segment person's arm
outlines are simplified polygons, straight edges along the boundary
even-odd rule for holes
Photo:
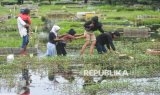
[[[112,38],[110,38],[108,39],[109,43],[109,47],[110,45],[111,47],[114,51],[116,50],[114,45],[113,42]]]
[[[62,35],[59,35],[58,38],[63,38],[66,34]]]
[[[60,39],[57,37],[56,37],[54,33],[50,33],[49,36],[49,41],[52,42],[62,41],[62,39]]]
[[[110,46],[108,42],[106,45],[109,50],[110,50]]]
[[[75,39],[85,38],[84,33],[83,35],[75,37]]]
[[[102,27],[102,24],[100,22],[99,25],[98,30],[102,33],[104,33],[104,31]]]
[[[91,28],[91,26],[89,26],[93,23],[90,21],[89,21],[85,23],[84,26],[85,30],[90,30]]]
[[[84,35],[84,33],[80,34],[73,35],[76,37],[78,37]]]
[[[101,33],[104,33],[104,29],[103,31],[102,27],[98,29]]]
[[[63,41],[63,39],[59,39],[57,38],[53,40],[57,42],[59,41]]]

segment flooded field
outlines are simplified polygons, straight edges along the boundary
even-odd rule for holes
[[[160,9],[158,0],[128,0],[128,2],[125,0],[84,0],[89,2],[83,2],[83,0],[51,0],[42,2],[44,0],[25,0],[24,4],[17,5],[15,0],[1,0],[0,11],[0,53],[0,95],[73,95],[160,95],[160,18]],[[84,26],[87,21],[92,20],[96,16],[98,17],[97,24],[93,25],[98,27],[102,24],[104,32],[120,32],[120,37],[116,39],[112,34],[112,39],[116,49],[116,51],[114,51],[113,47],[106,44],[104,47],[108,48],[107,53],[99,54],[95,47],[93,56],[88,55],[90,51],[88,46],[85,52],[84,56],[80,56],[80,51],[86,39],[69,39],[65,48],[67,52],[67,56],[60,56],[46,57],[45,53],[47,48],[48,39],[48,35],[54,25],[60,26],[60,30],[57,35],[62,36],[69,33],[69,29],[74,29],[77,35],[84,34],[85,29]],[[29,37],[29,43],[27,48],[28,54],[24,56],[19,55],[21,48],[22,40],[18,32],[17,23],[17,17],[24,7],[30,9],[31,14],[30,14],[32,23],[31,26],[32,33]],[[99,31],[94,31],[96,37],[102,34]],[[113,50],[108,50],[110,46]],[[32,3],[25,3],[30,1]],[[88,26],[91,27],[92,25],[92,24]],[[102,29],[94,29],[98,30]]]
[[[22,76],[23,78],[25,73],[22,71],[25,69],[29,71],[25,74],[32,77],[29,79],[30,84],[28,87],[30,90],[30,95],[159,95],[160,93],[160,78],[158,77],[148,77],[144,78],[128,77],[114,77],[116,76],[111,77],[97,76],[85,76],[80,72],[84,71],[81,69],[85,67],[84,66],[83,64],[76,63],[78,64],[71,63],[68,67],[65,68],[58,65],[52,65],[50,64],[49,63],[47,67],[45,63],[35,65],[31,63],[26,64],[28,65],[18,66],[18,67],[15,74],[12,75],[12,73],[7,75],[7,74],[1,76],[0,85],[0,95],[16,95],[18,88],[18,83],[23,84]],[[6,71],[10,72],[16,68],[7,68]],[[72,56],[74,55],[70,55],[70,57]],[[70,69],[65,69],[68,68]]]

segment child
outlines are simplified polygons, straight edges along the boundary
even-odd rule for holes
[[[67,53],[65,49],[66,43],[67,42],[71,41],[70,42],[74,39],[78,39],[78,37],[83,35],[84,34],[76,35],[75,36],[76,32],[74,29],[71,29],[67,32],[68,33],[59,37],[59,40],[62,40],[58,42],[57,46],[56,47],[57,51],[57,55],[61,55],[66,56]]]
[[[29,14],[30,14],[30,10],[29,9],[25,9],[21,11],[21,14],[19,14],[19,17],[21,17],[23,21],[27,24],[31,25],[31,20]],[[26,29],[27,29],[27,33],[29,33],[29,26],[27,26]]]

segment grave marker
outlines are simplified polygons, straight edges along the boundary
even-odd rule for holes
[[[150,29],[148,28],[125,28],[124,31],[123,35],[124,37],[135,38],[135,37],[140,38],[147,38],[151,35],[149,33]]]

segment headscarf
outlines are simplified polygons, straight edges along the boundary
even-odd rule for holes
[[[53,32],[57,38],[58,34],[59,33],[57,33],[59,29],[60,31],[60,27],[56,25],[54,25],[51,30],[50,32]]]

